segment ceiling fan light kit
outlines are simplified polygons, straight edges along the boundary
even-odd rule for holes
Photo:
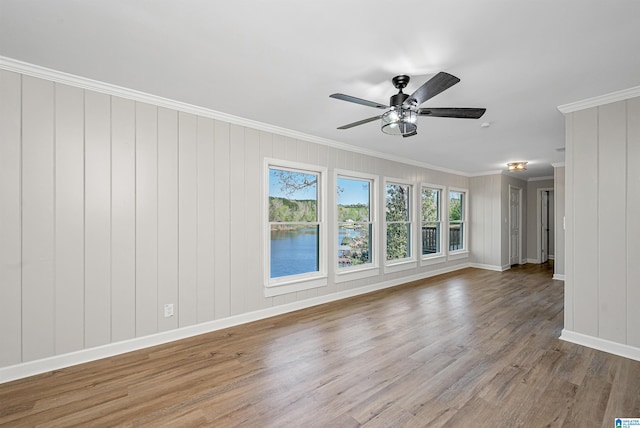
[[[346,129],[381,119],[381,130],[385,133],[391,135],[400,135],[404,137],[412,136],[417,134],[417,116],[424,116],[478,119],[485,113],[486,109],[482,108],[417,108],[423,103],[459,82],[459,78],[444,72],[440,72],[430,79],[409,96],[402,91],[407,85],[410,79],[407,75],[395,76],[392,80],[393,85],[398,89],[398,93],[390,97],[389,106],[339,93],[332,94],[330,97],[362,105],[386,110],[384,114],[341,126],[337,129]]]
[[[391,135],[401,135],[405,136],[414,135],[417,133],[417,127],[416,123],[417,119],[417,114],[414,110],[406,109],[396,109],[393,106],[391,109],[382,115],[382,123],[381,130],[385,133]]]

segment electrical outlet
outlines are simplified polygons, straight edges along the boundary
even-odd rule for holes
[[[170,317],[174,315],[174,308],[173,304],[165,304],[164,307],[164,317]]]

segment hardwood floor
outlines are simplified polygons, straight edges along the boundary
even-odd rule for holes
[[[551,280],[552,272],[544,265],[526,265],[501,273],[473,268],[188,339],[0,385],[0,426],[136,426],[379,427],[384,426],[485,427],[613,427],[615,417],[640,417],[640,363],[558,340],[563,321],[563,283]]]

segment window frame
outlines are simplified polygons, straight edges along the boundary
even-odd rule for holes
[[[445,246],[444,234],[449,231],[445,221],[443,221],[444,206],[446,205],[443,196],[448,193],[445,186],[423,182],[420,186],[420,191],[417,197],[418,202],[419,232],[418,245],[420,253],[421,261],[422,266],[440,263],[445,261],[447,245]],[[440,251],[435,253],[427,254],[423,254],[422,239],[421,240],[422,228],[425,223],[432,223],[424,220],[422,216],[422,194],[425,189],[438,191],[439,195],[438,211],[439,235],[439,245]]]
[[[335,271],[335,282],[337,283],[359,279],[379,275],[379,260],[380,260],[378,248],[378,187],[379,177],[375,175],[352,171],[339,169],[334,169],[333,204],[335,220],[334,225],[333,236],[335,240],[333,248],[333,264]],[[338,217],[338,199],[337,195],[338,181],[341,178],[370,182],[369,221],[371,225],[370,247],[371,249],[371,263],[347,267],[338,267],[338,251],[336,250],[339,245],[338,238],[339,228],[341,223]]]
[[[389,177],[385,177],[382,192],[384,202],[381,206],[383,229],[382,233],[383,239],[383,250],[382,255],[384,262],[384,273],[390,273],[410,269],[417,267],[417,248],[415,236],[416,222],[414,194],[416,186],[413,181]],[[410,252],[410,256],[401,259],[387,260],[387,232],[389,223],[386,218],[386,198],[388,185],[392,185],[409,186],[409,192],[408,201],[409,205],[408,210],[409,220],[404,222],[390,222],[393,223],[405,223],[409,225],[409,240],[408,247]]]
[[[327,282],[327,199],[327,168],[315,165],[303,163],[270,158],[264,158],[263,191],[263,255],[264,288],[265,296],[269,297],[326,286]],[[271,279],[271,222],[269,218],[270,169],[276,169],[296,172],[318,174],[317,204],[317,223],[319,228],[318,237],[318,271],[286,276]]]
[[[446,212],[447,214],[447,225],[446,248],[449,260],[454,260],[467,257],[469,253],[468,246],[469,229],[468,224],[469,191],[466,188],[450,187],[447,190]],[[450,208],[451,192],[460,193],[463,195],[462,202],[461,219],[459,223],[462,227],[462,248],[455,250],[450,250],[450,232],[452,223],[450,217]]]

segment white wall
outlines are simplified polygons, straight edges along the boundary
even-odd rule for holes
[[[554,189],[548,192],[549,199],[548,202],[549,216],[548,220],[549,238],[549,242],[548,255],[552,260],[555,256],[555,196]]]
[[[471,218],[471,253],[472,261],[475,265],[497,270],[504,270],[510,268],[509,241],[510,237],[509,224],[509,210],[510,204],[509,185],[522,189],[522,230],[521,255],[523,262],[526,257],[526,251],[527,239],[526,235],[527,215],[527,181],[500,174],[493,175],[478,176],[470,178]]]
[[[262,206],[263,159],[267,157],[314,164],[332,169],[337,168],[421,182],[469,188],[469,178],[378,158],[133,100],[7,71],[0,70],[0,300],[0,368],[6,367],[156,334],[362,287],[464,266],[468,258],[386,274],[336,284],[332,265],[326,287],[265,298],[263,285]],[[487,234],[473,235],[471,242],[493,254],[495,233],[493,220]],[[492,200],[480,216],[473,215],[474,188],[471,193],[472,231],[499,210]],[[165,319],[162,308],[165,303],[174,303],[176,316]],[[329,248],[335,248],[335,237],[329,238]],[[333,210],[329,210],[329,225],[334,222]]]
[[[501,220],[501,188],[502,176],[497,174],[473,177],[470,180],[470,206],[471,210],[470,219],[470,244],[472,260],[476,264],[497,269],[501,269],[503,265],[501,259],[501,235],[502,231]]]
[[[640,175],[637,170],[640,163],[640,98],[637,97],[566,113],[567,140],[566,149],[566,239],[565,326],[563,338],[640,359],[640,273],[640,246],[638,242],[640,235]]]
[[[554,278],[559,279],[564,279],[565,273],[565,231],[564,227],[565,211],[565,167],[558,165],[554,167],[554,199],[555,227],[555,234],[554,239],[555,245]]]

